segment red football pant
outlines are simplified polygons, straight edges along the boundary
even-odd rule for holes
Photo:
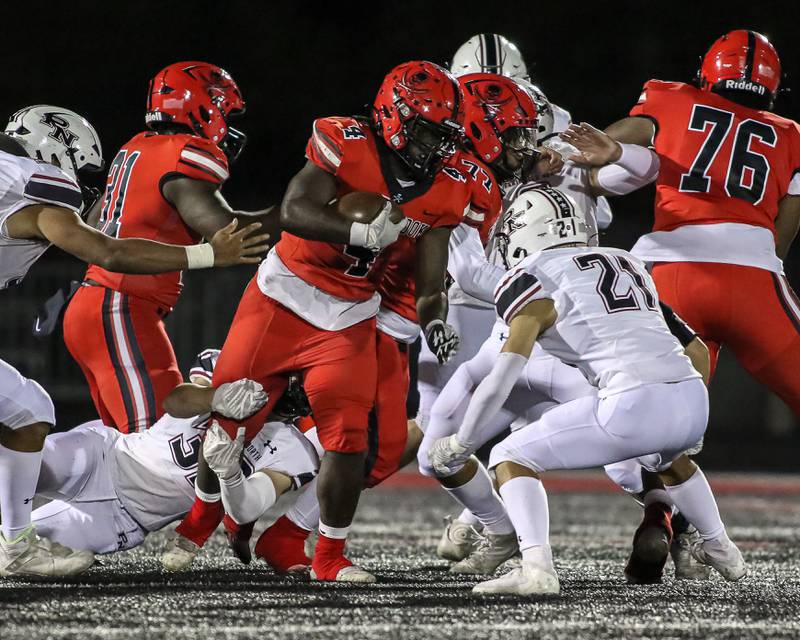
[[[165,398],[182,380],[174,352],[162,320],[164,312],[157,304],[99,286],[83,286],[76,292],[65,313],[63,325],[66,346],[83,371],[89,386],[92,399],[100,417],[107,426],[112,426],[124,433],[141,431],[150,427],[164,414],[162,407]]]
[[[784,276],[760,268],[714,263],[677,262],[655,264],[652,273],[660,297],[676,311],[705,341],[711,353],[711,370],[713,375],[720,347],[724,345],[730,348],[740,363],[752,376],[779,396],[800,417],[800,302]]]
[[[266,416],[272,409],[287,385],[287,374],[302,371],[304,387],[317,425],[319,440],[326,451],[357,453],[367,450],[368,415],[375,396],[377,373],[374,318],[339,331],[327,331],[318,329],[261,292],[254,278],[245,290],[217,363],[213,378],[214,386],[242,378],[249,378],[260,382],[269,394],[269,402],[261,411],[241,423],[217,418],[232,438],[241,424],[246,428],[246,440],[252,439],[262,428]]]
[[[374,419],[370,419],[369,442],[369,450],[367,462],[368,475],[365,481],[365,487],[373,487],[397,471],[407,440],[407,425],[406,400],[409,384],[408,345],[397,341],[386,333],[377,330],[377,355],[378,381],[374,409]]]

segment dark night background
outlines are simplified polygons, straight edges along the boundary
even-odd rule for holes
[[[700,57],[715,38],[733,28],[751,28],[767,35],[780,52],[789,87],[800,74],[795,2],[717,2],[471,3],[419,2],[328,4],[197,0],[193,2],[82,2],[30,5],[18,14],[23,20],[4,19],[5,89],[0,96],[0,116],[5,118],[24,105],[47,103],[74,109],[92,121],[102,139],[106,161],[142,127],[148,78],[168,63],[196,58],[224,66],[235,77],[247,101],[247,114],[236,124],[250,139],[223,192],[235,208],[254,209],[279,202],[287,182],[303,163],[303,149],[314,117],[362,113],[385,73],[394,65],[413,58],[445,63],[461,43],[478,32],[498,32],[518,44],[536,81],[552,101],[570,110],[574,119],[604,126],[628,113],[646,79],[691,80]],[[709,467],[793,469],[800,442],[800,425],[784,405],[748,378],[729,354],[724,354],[712,390],[712,418],[701,460]],[[0,294],[0,355],[43,384],[54,397],[62,429],[93,416],[84,380],[62,345],[60,335],[39,344],[29,335],[36,304],[69,279],[82,276],[81,264],[53,249],[33,270],[21,287]],[[220,345],[251,268],[189,274],[184,294],[168,323],[182,366],[202,347]],[[604,243],[627,248],[652,224],[652,190],[612,200],[616,220]],[[785,267],[794,289],[800,288],[800,248],[795,246]],[[793,119],[800,118],[800,97],[782,97],[774,110]]]

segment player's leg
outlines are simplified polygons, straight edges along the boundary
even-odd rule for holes
[[[496,469],[500,491],[517,534],[523,556],[522,566],[504,577],[475,587],[478,592],[518,593],[520,594],[558,592],[549,544],[549,521],[546,496],[537,475],[546,470],[594,467],[641,455],[648,451],[663,451],[666,457],[675,457],[692,442],[700,439],[705,429],[708,408],[705,387],[698,379],[680,383],[647,385],[604,398],[586,396],[551,409],[536,423],[517,431],[493,448],[489,465]]]
[[[405,406],[409,382],[408,345],[397,341],[379,329],[376,333],[377,379],[377,386],[374,410],[375,422],[374,436],[371,437],[370,448],[367,459],[365,487],[371,488],[377,485],[398,470],[406,447],[409,429]]]
[[[270,368],[296,344],[300,337],[294,330],[293,315],[262,294],[254,278],[245,290],[214,370],[213,384],[217,385],[242,378],[255,379],[265,385],[271,395],[266,407],[243,422],[250,438],[257,433],[285,387],[285,379],[272,377]],[[222,521],[224,514],[218,480],[205,462],[201,449],[195,486],[197,496],[189,512],[176,529],[176,536],[170,539],[161,560],[168,570],[183,570],[189,566],[193,558]],[[216,420],[234,437],[239,424],[217,416]],[[290,328],[287,335],[287,320]]]
[[[45,439],[55,420],[52,402],[46,392],[35,382],[22,376],[12,367],[0,359],[0,576],[24,575],[53,576],[71,575],[83,572],[93,564],[94,560],[92,553],[63,548],[37,536],[31,521],[31,507],[39,476]]]
[[[321,461],[316,494],[320,503],[319,538],[312,563],[312,577],[322,580],[373,582],[374,576],[353,565],[344,555],[344,548],[363,484],[367,441],[368,416],[375,399],[377,376],[375,321],[365,321],[338,332],[309,332],[297,363],[304,371],[304,386],[317,426],[317,435],[325,451]]]
[[[98,396],[103,408],[112,416],[114,426],[125,434],[149,428],[162,415],[161,403],[171,389],[182,381],[173,350],[165,332],[158,307],[152,303],[102,287],[82,287],[71,302],[65,315],[65,338],[68,348],[83,370],[91,370],[94,384],[93,397]]]
[[[741,364],[751,375],[781,398],[796,415],[800,417],[800,317],[800,300],[783,275],[753,268],[740,267],[735,270],[731,269],[731,276],[741,288],[732,293],[738,313],[733,315],[728,326],[726,340]]]

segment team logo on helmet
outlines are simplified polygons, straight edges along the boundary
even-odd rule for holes
[[[45,112],[39,122],[46,125],[51,129],[47,135],[57,141],[61,143],[68,148],[72,148],[73,144],[79,137],[70,130],[68,120],[56,113],[52,112]]]

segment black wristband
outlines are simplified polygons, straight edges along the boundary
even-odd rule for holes
[[[689,325],[679,316],[675,312],[670,306],[665,303],[660,301],[661,309],[667,325],[670,331],[679,341],[684,348],[698,336]]]

